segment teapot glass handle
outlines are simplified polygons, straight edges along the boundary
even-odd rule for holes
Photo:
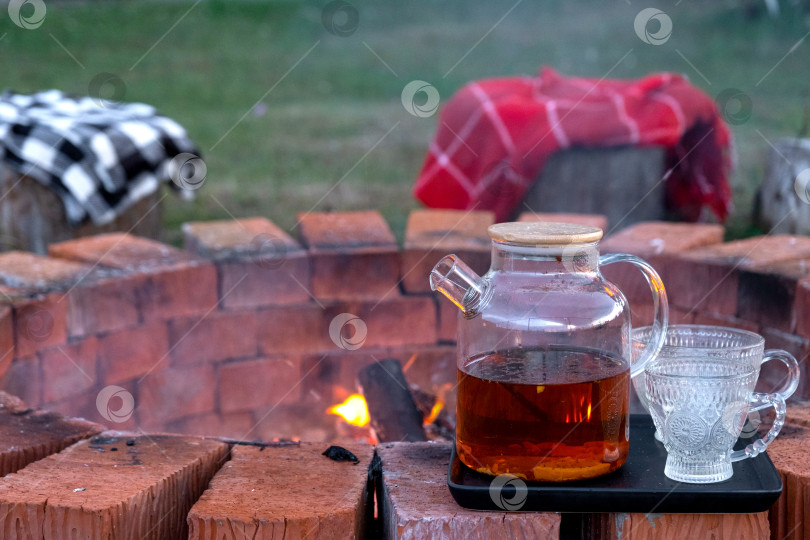
[[[668,301],[662,280],[656,271],[644,260],[634,255],[619,253],[603,254],[599,259],[600,266],[619,262],[627,262],[635,265],[641,270],[653,293],[653,305],[654,319],[652,325],[652,333],[649,341],[646,345],[643,352],[636,362],[632,363],[630,374],[632,378],[643,371],[647,362],[658,354],[665,341],[668,322]]]

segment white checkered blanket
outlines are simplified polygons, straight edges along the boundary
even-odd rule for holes
[[[32,177],[58,194],[65,206],[67,218],[73,226],[89,219],[97,226],[110,222],[140,199],[153,193],[163,183],[170,180],[168,172],[171,159],[184,152],[198,155],[198,150],[179,123],[157,113],[153,107],[144,104],[103,102],[92,98],[69,96],[55,89],[28,95],[7,91],[0,94],[0,156],[5,166],[22,175]]]

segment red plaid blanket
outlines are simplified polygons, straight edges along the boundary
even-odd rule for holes
[[[730,152],[731,136],[712,99],[681,76],[667,73],[651,75],[638,80],[601,80],[561,76],[550,68],[544,68],[537,78],[525,77],[484,80],[467,84],[443,106],[437,131],[414,189],[415,196],[430,208],[493,209],[500,222],[510,217],[552,153],[573,146],[600,146],[629,145],[666,147],[666,190],[668,204],[686,220],[698,220],[704,207],[710,208],[722,221],[727,217],[731,204],[731,193],[727,178],[731,168]],[[632,197],[644,194],[627,194]]]

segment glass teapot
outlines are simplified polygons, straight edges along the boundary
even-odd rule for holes
[[[648,263],[630,254],[598,255],[598,243],[603,233],[598,227],[550,222],[492,224],[488,231],[492,241],[491,269],[481,278],[453,254],[440,259],[430,274],[431,289],[440,291],[460,309],[458,328],[458,368],[456,449],[459,459],[470,468],[489,475],[512,474],[529,481],[562,482],[596,477],[618,469],[627,459],[629,447],[629,379],[642,372],[647,361],[658,353],[664,341],[668,317],[667,298],[661,279]],[[621,291],[602,276],[598,266],[624,261],[638,266],[651,286],[655,316],[648,344],[642,356],[631,365],[631,318],[628,303]]]

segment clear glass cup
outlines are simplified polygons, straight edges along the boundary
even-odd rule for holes
[[[703,355],[681,356],[651,363],[645,369],[645,390],[649,410],[668,454],[665,467],[665,475],[673,480],[691,483],[711,483],[726,480],[733,475],[732,462],[757,456],[776,438],[785,420],[786,396],[780,393],[757,393],[753,391],[759,375],[759,364],[747,356],[733,355],[707,357]],[[774,407],[775,417],[767,434],[740,450],[732,451],[750,411],[762,410],[769,407]],[[789,381],[785,387],[795,389],[800,370],[794,357],[778,357],[789,366]]]
[[[788,374],[782,387],[774,391],[787,399],[797,390],[799,379],[798,372],[792,375],[791,371],[797,364],[795,358],[788,352],[776,349],[764,350],[765,339],[760,335],[749,331],[733,328],[708,325],[677,324],[668,326],[663,346],[652,362],[668,362],[678,358],[733,359],[749,362],[755,369],[757,378],[761,365],[770,360],[780,360],[787,368]],[[654,332],[653,327],[643,327],[632,330],[632,356],[634,360],[642,354]],[[633,384],[638,398],[645,410],[649,411],[646,393],[645,375],[643,373],[633,379]],[[661,432],[656,429],[655,438],[661,442]]]

